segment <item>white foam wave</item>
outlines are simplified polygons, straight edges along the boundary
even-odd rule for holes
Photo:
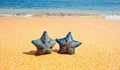
[[[0,14],[1,17],[32,17],[34,15],[32,14]]]
[[[114,20],[112,21],[120,20],[120,15],[108,15],[104,17],[108,20]]]

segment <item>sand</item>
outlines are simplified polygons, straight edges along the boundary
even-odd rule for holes
[[[111,21],[106,19],[102,17],[92,16],[43,16],[41,17],[0,17],[0,70],[120,70],[120,21]],[[31,40],[40,38],[41,34],[42,36],[43,31],[47,31],[49,35],[52,39],[61,38],[65,37],[68,32],[72,32],[73,38],[74,40],[81,41],[83,44],[77,48],[76,47],[76,52],[74,55],[62,54],[58,54],[57,52],[59,48],[59,45],[57,44],[54,46],[52,54],[43,55],[39,56],[35,56],[36,49],[34,45],[31,42]]]

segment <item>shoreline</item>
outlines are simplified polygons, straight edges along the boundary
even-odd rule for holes
[[[111,15],[107,15],[95,14],[71,14],[57,13],[43,13],[39,14],[0,14],[0,17],[26,17],[24,18],[31,17],[91,17],[102,18],[112,21],[120,21],[120,15],[113,15],[115,14]]]
[[[25,16],[31,17],[36,16],[103,16],[100,14],[88,14],[90,13],[86,14],[88,13],[84,14],[80,14],[76,13],[77,14],[71,13],[44,13],[34,14],[30,14],[20,13],[17,13],[13,14],[0,14],[0,17],[8,16],[9,18],[9,16],[13,17],[11,16],[15,17],[19,16],[17,17],[22,16],[24,17]]]

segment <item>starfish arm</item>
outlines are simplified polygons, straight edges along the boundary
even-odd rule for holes
[[[72,42],[72,46],[76,48],[77,47],[83,43],[73,40]]]
[[[67,40],[73,40],[71,32],[69,32],[65,38]]]
[[[63,43],[65,39],[63,38],[61,39],[56,39],[56,43],[57,41],[60,45],[61,44]]]
[[[43,34],[40,39],[42,40],[40,41],[49,42],[50,40],[50,39],[47,32],[45,31],[44,30]]]
[[[66,48],[61,45],[60,44],[60,48],[58,52],[59,53],[63,54],[66,53]]]
[[[67,52],[69,54],[74,54],[75,52],[75,48],[69,48]]]
[[[48,48],[49,50],[50,44],[48,42],[45,42],[44,44],[47,50]]]
[[[32,42],[35,46],[36,45],[37,48],[40,48],[38,47],[45,49],[47,49],[44,43],[40,40],[32,40]]]
[[[46,53],[48,54],[52,53],[52,50],[47,50]]]
[[[51,50],[56,43],[56,41],[55,40],[51,40],[49,44],[50,44],[50,45]]]
[[[40,55],[45,54],[45,51],[47,50],[41,49],[37,49],[36,56]]]
[[[64,47],[64,44],[65,38],[61,38],[63,39],[56,39],[56,42],[58,42],[60,47],[59,51],[57,52],[62,54],[66,53],[66,47]]]

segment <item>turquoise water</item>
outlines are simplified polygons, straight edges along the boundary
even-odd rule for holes
[[[66,13],[75,14],[114,14],[119,15],[120,13],[120,0],[0,0],[0,14],[32,14],[47,13],[59,13],[68,14]]]

